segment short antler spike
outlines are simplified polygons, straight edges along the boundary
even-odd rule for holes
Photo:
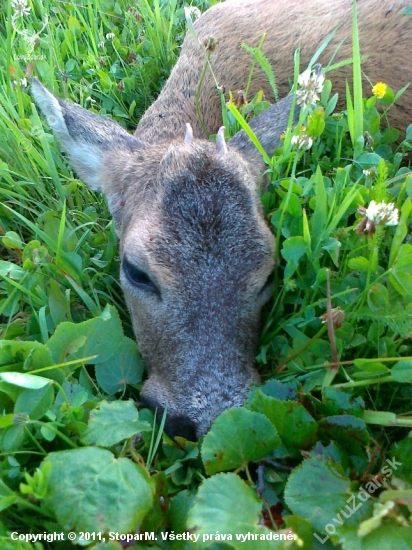
[[[193,131],[191,126],[190,123],[186,123],[186,132],[184,140],[184,145],[189,146],[191,145],[193,138]]]
[[[216,138],[216,149],[219,155],[220,154],[225,155],[228,151],[227,146],[225,140],[224,131],[225,133],[225,127],[221,126],[218,131]]]

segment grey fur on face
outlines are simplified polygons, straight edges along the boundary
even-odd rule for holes
[[[168,409],[167,432],[195,439],[205,433],[218,414],[229,407],[243,405],[250,384],[260,380],[254,364],[259,332],[260,311],[272,293],[271,276],[273,268],[274,239],[265,222],[260,204],[259,186],[267,166],[243,130],[225,144],[222,128],[221,105],[212,77],[207,75],[200,91],[200,108],[205,126],[210,134],[217,133],[216,145],[205,140],[195,107],[196,88],[206,60],[197,40],[187,35],[179,59],[159,97],[143,116],[133,137],[109,119],[92,114],[76,105],[57,99],[34,78],[32,87],[33,95],[78,174],[88,186],[104,193],[116,224],[122,261],[121,280],[139,347],[150,372],[143,388],[142,399],[151,408]],[[219,43],[209,59],[219,84],[233,92],[244,87],[253,59],[240,45],[243,41],[254,48],[267,32],[262,51],[273,65],[281,98],[288,93],[288,80],[293,76],[293,52],[301,47],[301,67],[305,68],[316,50],[337,25],[339,30],[318,60],[326,66],[338,43],[342,44],[334,63],[351,57],[351,3],[338,0],[303,2],[284,0],[229,0],[211,8],[194,24],[201,43],[212,34]],[[410,80],[411,63],[409,50],[410,18],[399,13],[410,1],[402,0],[390,12],[388,0],[364,0],[358,5],[361,45],[366,59],[362,68],[373,83],[380,80],[400,87]],[[269,156],[281,143],[280,136],[287,127],[292,100],[286,96],[252,121],[251,128]],[[407,90],[388,114],[395,126],[405,127],[405,113],[410,114],[411,91]],[[251,97],[261,89],[271,99],[272,91],[263,72],[256,66],[250,89]],[[343,98],[346,78],[351,78],[351,66],[342,66],[333,75],[334,88]]]

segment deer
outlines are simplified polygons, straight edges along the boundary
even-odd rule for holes
[[[318,60],[325,66],[335,52],[334,62],[351,57],[352,2],[344,0],[235,0],[228,0],[207,10],[194,24],[196,36],[188,32],[176,64],[159,96],[144,114],[132,136],[114,121],[56,97],[34,77],[32,84],[33,97],[78,174],[88,187],[104,193],[118,233],[121,263],[120,278],[139,349],[149,372],[141,392],[140,403],[154,410],[167,411],[165,430],[167,434],[197,440],[206,433],[218,415],[228,408],[243,406],[251,384],[261,383],[254,363],[259,339],[261,310],[273,293],[274,237],[266,222],[258,193],[266,167],[262,157],[243,130],[225,142],[221,105],[214,78],[208,73],[198,95],[203,127],[198,118],[195,106],[196,91],[206,58],[202,43],[212,37],[218,45],[209,60],[217,82],[228,90],[243,89],[253,58],[241,47],[242,43],[255,47],[266,32],[262,50],[274,68],[281,100],[252,120],[251,127],[269,156],[281,145],[280,135],[286,129],[292,103],[288,81],[293,73],[293,53],[300,46],[301,63],[304,67],[334,28],[338,29]],[[399,13],[410,1],[358,0],[358,16],[365,83],[381,80],[392,86],[401,86],[410,80],[412,63],[408,45],[412,19]],[[390,113],[390,122],[403,129],[411,111],[411,94],[406,92]],[[261,69],[255,68],[250,95],[262,90],[272,100],[271,90]],[[332,78],[341,97],[352,70],[350,65],[340,67]],[[216,135],[216,144],[208,140],[203,130]]]

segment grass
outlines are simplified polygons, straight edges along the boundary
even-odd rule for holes
[[[388,87],[380,100],[362,87],[355,11],[353,41],[354,90],[347,89],[347,111],[337,114],[332,70],[317,102],[301,109],[298,124],[285,130],[284,146],[266,158],[270,183],[262,198],[267,220],[276,235],[276,291],[264,314],[258,362],[265,385],[252,391],[244,408],[224,412],[201,443],[169,440],[147,409],[138,412],[129,399],[138,399],[143,370],[118,280],[119,262],[115,231],[102,196],[91,192],[76,178],[32,102],[25,80],[35,74],[59,96],[68,97],[95,112],[109,116],[130,130],[159,91],[176,59],[187,21],[181,2],[139,1],[137,9],[123,0],[60,2],[32,0],[30,13],[13,23],[11,2],[0,16],[0,244],[0,346],[0,548],[41,548],[33,544],[10,540],[9,533],[82,532],[157,533],[159,541],[140,542],[135,547],[190,548],[182,542],[163,538],[160,533],[183,533],[188,528],[202,535],[198,548],[239,547],[235,534],[291,529],[301,538],[293,547],[311,548],[315,536],[328,537],[329,548],[368,548],[377,537],[390,547],[400,540],[411,547],[411,455],[412,341],[412,246],[409,233],[412,208],[412,183],[408,157],[412,147],[412,128],[401,143],[398,129],[381,130],[381,119],[403,91],[395,93]],[[343,526],[334,521],[351,495],[357,498],[359,488],[381,478],[385,463],[397,459],[382,487]],[[242,127],[256,140],[246,122],[268,105],[259,94],[240,110],[231,102],[223,115],[230,136]],[[366,225],[364,211],[372,202],[393,204],[400,212],[397,225]],[[276,90],[275,76],[259,48],[250,50],[255,65],[262,65]],[[49,18],[32,51],[19,32],[37,33]],[[120,548],[119,542],[106,543],[93,539],[98,548]],[[294,87],[298,90],[299,57],[296,53]],[[58,543],[41,540],[42,548],[59,548]],[[216,532],[234,535],[232,539],[216,538]],[[202,10],[211,3],[197,2]]]

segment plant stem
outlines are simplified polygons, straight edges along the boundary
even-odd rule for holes
[[[47,423],[40,421],[34,420],[30,420],[29,424],[37,425],[41,427],[45,426],[52,431],[64,441],[72,448],[78,449],[78,445],[59,430],[58,429],[54,427],[52,423]]]
[[[363,380],[349,382],[337,384],[332,385],[335,388],[346,388],[359,387],[366,386],[372,384],[376,384],[388,382],[395,382],[394,378],[390,375],[380,378],[371,378]]]

